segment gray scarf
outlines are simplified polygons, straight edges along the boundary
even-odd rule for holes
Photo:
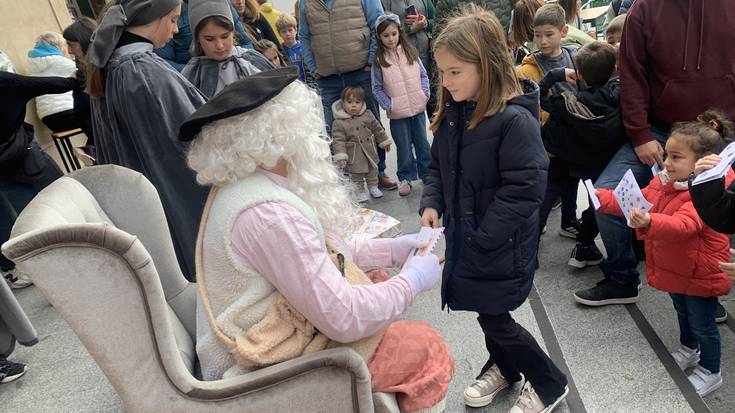
[[[141,26],[154,21],[164,16],[180,4],[181,0],[113,0],[114,4],[109,8],[92,37],[89,52],[89,58],[91,63],[100,68],[106,66],[120,38],[127,27]]]

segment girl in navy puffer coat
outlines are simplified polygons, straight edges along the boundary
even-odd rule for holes
[[[527,380],[512,412],[549,412],[568,394],[567,379],[543,351],[528,331],[514,321],[509,313],[525,301],[532,287],[537,262],[538,210],[545,192],[548,159],[541,138],[539,123],[539,89],[534,83],[517,79],[502,27],[495,16],[472,4],[461,16],[450,21],[434,43],[435,59],[440,70],[442,87],[432,125],[435,135],[431,151],[432,160],[421,202],[422,226],[438,226],[439,216],[443,219],[446,237],[446,261],[443,272],[442,301],[452,309],[478,312],[490,357],[475,383],[465,389],[464,396],[467,405],[477,408],[489,404],[498,392],[523,378]]]

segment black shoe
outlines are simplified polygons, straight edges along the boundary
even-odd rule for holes
[[[572,251],[568,264],[570,266],[581,269],[590,266],[599,265],[603,260],[603,256],[595,244],[589,245],[584,245],[577,243]]]
[[[629,304],[636,303],[638,299],[638,287],[636,283],[625,284],[621,284],[606,278],[596,284],[596,286],[585,290],[580,290],[574,293],[574,298],[578,303],[589,306],[602,306],[614,304]]]
[[[580,232],[581,228],[581,223],[579,220],[575,220],[564,224],[563,223],[559,231],[559,235],[570,238],[576,239]]]
[[[718,302],[718,304],[715,315],[715,319],[716,323],[725,323],[728,317],[728,314],[726,310],[721,303]]]
[[[12,362],[5,359],[0,359],[0,383],[6,383],[11,382],[19,378],[24,375],[27,370],[27,366],[25,364],[17,363]]]

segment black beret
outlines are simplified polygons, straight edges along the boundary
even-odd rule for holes
[[[179,141],[189,141],[195,138],[207,123],[247,112],[258,107],[278,94],[287,86],[298,78],[298,69],[294,66],[287,67],[258,73],[239,80],[228,85],[218,94],[199,108],[186,119],[179,129]]]

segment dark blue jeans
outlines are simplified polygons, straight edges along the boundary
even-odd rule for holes
[[[348,86],[357,85],[361,86],[365,94],[365,102],[367,107],[373,114],[378,121],[380,121],[380,114],[378,102],[372,94],[371,73],[362,69],[346,73],[333,75],[319,78],[317,82],[320,90],[327,132],[331,137],[331,128],[333,121],[332,105],[339,99],[344,88]],[[380,176],[384,176],[386,167],[385,160],[386,154],[382,148],[376,147],[379,159],[378,168]]]
[[[579,178],[570,175],[568,164],[558,157],[552,157],[549,162],[546,191],[541,205],[539,211],[539,235],[547,222],[548,217],[555,201],[561,197],[561,227],[564,227],[570,223],[577,220],[576,213],[576,203]]]
[[[430,149],[426,134],[426,116],[424,111],[412,117],[401,119],[390,119],[390,126],[391,134],[394,141],[397,152],[397,175],[399,181],[413,181],[424,177],[428,172],[429,165],[431,160]]]
[[[600,266],[605,276],[621,284],[636,283],[640,276],[637,268],[638,262],[633,247],[634,239],[632,229],[628,226],[624,217],[596,211],[597,224],[607,253],[607,258]],[[614,156],[603,171],[595,184],[596,188],[614,189],[618,184],[627,170],[631,170],[641,188],[646,187],[652,178],[651,166],[641,163],[631,144],[627,142]],[[669,135],[652,128],[652,133],[663,147]]]
[[[693,349],[699,349],[701,353],[699,365],[713,373],[718,373],[720,369],[721,348],[720,334],[715,321],[715,315],[718,304],[717,297],[698,297],[679,294],[670,294],[677,313],[680,330],[680,344]]]

